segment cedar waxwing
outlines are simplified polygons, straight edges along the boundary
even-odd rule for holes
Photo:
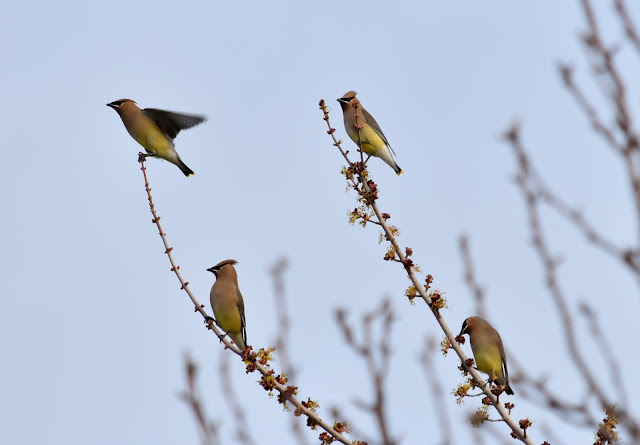
[[[379,158],[393,168],[398,175],[404,174],[402,170],[396,163],[391,154],[393,150],[384,134],[375,120],[362,106],[356,97],[356,91],[349,91],[342,98],[337,99],[342,108],[345,128],[348,134],[353,141],[358,145],[358,132],[356,126],[356,113],[358,118],[358,125],[362,127],[360,131],[361,145],[362,150],[370,156],[374,156]],[[354,103],[358,104],[357,108],[352,107]]]
[[[141,145],[145,148],[147,155],[162,158],[176,165],[187,177],[195,173],[184,164],[174,147],[173,141],[180,131],[198,125],[206,120],[206,116],[183,114],[151,108],[140,109],[132,99],[121,99],[107,104],[119,114],[129,134]]]
[[[210,302],[217,325],[230,337],[241,351],[246,347],[246,328],[243,298],[238,286],[237,274],[233,265],[238,262],[229,258],[206,270],[211,272],[216,276],[216,280],[212,287],[210,294]]]
[[[510,387],[507,366],[507,362],[502,341],[498,332],[485,320],[479,317],[475,316],[466,319],[463,323],[461,331],[459,335],[469,334],[470,341],[476,365],[479,370],[495,378],[496,383],[502,386],[507,394],[514,395],[513,391]]]

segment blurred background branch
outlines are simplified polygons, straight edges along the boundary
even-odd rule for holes
[[[362,316],[360,342],[352,328],[353,323],[348,320],[347,310],[342,308],[337,310],[335,315],[338,326],[346,343],[356,355],[365,361],[372,387],[373,397],[372,402],[367,402],[358,397],[355,402],[356,406],[373,416],[378,429],[378,438],[375,442],[385,445],[397,445],[397,440],[392,435],[390,429],[390,423],[387,413],[387,379],[391,362],[391,337],[394,319],[394,315],[389,300],[385,298],[378,307]],[[377,342],[374,337],[373,324],[378,321],[380,325],[377,336]],[[368,442],[374,443],[373,439],[367,439]]]
[[[250,431],[250,426],[246,419],[245,406],[241,404],[236,395],[234,390],[229,367],[229,355],[224,350],[220,352],[219,378],[220,386],[224,395],[226,407],[231,413],[236,430],[235,437],[237,441],[233,442],[245,445],[255,445],[255,442],[251,436]]]
[[[276,336],[275,347],[282,367],[291,381],[297,381],[297,370],[291,362],[289,341],[291,329],[291,325],[288,305],[286,295],[286,288],[284,282],[284,275],[289,266],[286,258],[279,258],[270,269],[273,285],[274,303],[276,322],[278,327]],[[304,434],[304,431],[299,420],[295,417],[290,418],[290,427],[299,445],[306,445],[308,442]]]
[[[186,383],[186,388],[179,395],[180,399],[189,407],[198,427],[199,432],[202,445],[214,445],[222,443],[219,438],[218,426],[215,422],[208,419],[203,406],[202,399],[199,393],[197,378],[198,369],[197,365],[188,354],[184,354],[184,360]]]
[[[581,212],[571,206],[546,184],[534,166],[521,140],[520,126],[516,123],[504,134],[517,161],[518,171],[516,181],[526,206],[529,227],[534,247],[545,275],[545,282],[558,316],[568,354],[584,385],[583,398],[575,402],[567,402],[564,396],[548,389],[544,378],[532,378],[516,360],[512,360],[517,371],[514,378],[522,389],[522,396],[542,404],[555,412],[565,421],[599,431],[598,418],[606,411],[614,417],[634,442],[640,441],[640,426],[637,418],[631,414],[618,359],[612,354],[610,345],[591,306],[584,302],[574,307],[567,299],[558,273],[559,261],[553,255],[543,228],[542,214],[540,208],[544,204],[571,224],[574,229],[583,235],[586,241],[608,256],[614,258],[639,280],[640,274],[638,259],[639,245],[637,240],[627,248],[618,247],[603,233],[590,223]],[[565,86],[594,129],[615,156],[619,156],[630,184],[635,208],[636,224],[640,230],[640,157],[637,134],[629,105],[628,89],[616,60],[618,45],[608,45],[604,42],[591,1],[581,0],[580,4],[588,27],[582,37],[591,65],[592,73],[611,115],[598,111],[574,77],[574,69],[567,64],[560,64],[560,74]],[[616,0],[615,5],[622,25],[632,45],[638,50],[638,39],[634,24],[623,0]],[[575,313],[581,314],[587,322],[587,329],[595,341],[596,349],[583,354],[577,338],[580,334],[576,329]],[[594,357],[605,363],[611,385],[606,385],[603,376],[594,374],[590,365]],[[593,412],[592,400],[596,401],[597,411]],[[604,122],[614,122],[610,126]]]
[[[453,441],[452,424],[448,414],[447,405],[447,401],[443,385],[441,381],[438,377],[438,372],[434,362],[434,357],[438,356],[437,340],[433,337],[429,337],[424,340],[423,345],[423,350],[420,356],[420,362],[422,365],[425,376],[425,380],[429,388],[436,407],[436,415],[439,419],[440,431],[442,438],[439,444],[446,445],[452,445],[457,443]],[[482,440],[476,440],[476,444],[481,444]]]

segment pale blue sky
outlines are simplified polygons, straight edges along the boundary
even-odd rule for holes
[[[525,209],[514,183],[515,161],[500,135],[515,118],[523,121],[523,139],[546,180],[622,246],[635,242],[636,228],[622,166],[593,133],[560,82],[555,64],[562,60],[576,65],[576,78],[595,94],[578,36],[585,27],[577,2],[337,2],[112,1],[108,2],[10,2],[0,16],[0,83],[3,97],[4,157],[0,179],[4,214],[0,221],[4,252],[0,260],[4,285],[0,314],[0,444],[198,443],[197,430],[187,408],[175,397],[183,385],[182,353],[188,350],[200,365],[207,413],[220,422],[225,443],[234,443],[232,425],[216,378],[221,347],[206,330],[172,274],[150,216],[136,154],[141,150],[106,103],[127,96],[142,106],[209,115],[208,123],[179,134],[176,149],[197,175],[186,179],[174,165],[153,159],[147,163],[157,208],[183,274],[204,305],[214,277],[205,269],[226,258],[235,258],[246,306],[248,342],[258,348],[274,343],[276,329],[271,278],[266,270],[282,255],[292,266],[286,277],[293,326],[292,355],[302,372],[297,382],[303,396],[318,400],[327,421],[329,406],[340,405],[363,431],[371,422],[350,404],[355,397],[367,398],[370,390],[364,366],[342,343],[331,314],[340,305],[351,310],[353,320],[389,295],[397,315],[389,406],[393,432],[407,443],[436,443],[440,439],[433,401],[416,360],[426,335],[442,336],[425,305],[410,306],[402,295],[408,284],[402,268],[381,261],[386,248],[377,244],[378,230],[348,226],[346,213],[356,205],[339,172],[343,162],[327,135],[317,101],[327,99],[339,137],[346,138],[337,98],[353,88],[389,138],[405,175],[400,177],[376,158],[368,163],[382,193],[379,203],[402,233],[401,242],[414,248],[414,259],[450,300],[446,319],[455,332],[475,307],[463,280],[457,241],[460,233],[469,233],[480,281],[487,286],[491,319],[510,351],[536,376],[549,375],[550,385],[575,400],[581,396],[574,371],[568,366],[555,312],[525,226]],[[631,333],[640,311],[637,285],[617,265],[588,246],[566,223],[545,211],[545,225],[555,253],[567,258],[560,271],[566,293],[573,304],[582,299],[594,302],[621,364],[629,394],[639,394],[637,345]],[[269,442],[263,433],[288,428],[289,417],[234,357],[231,370],[250,422],[262,443],[283,443],[281,436]],[[516,397],[516,418],[533,418],[535,442],[546,440],[539,427],[545,424],[567,443],[590,443],[592,432],[576,432]],[[434,358],[447,393],[461,381],[455,355]],[[605,36],[622,42],[623,34],[609,2],[597,2]],[[625,49],[620,55],[628,79],[640,79],[637,54]],[[446,401],[455,425],[476,405],[474,400],[459,408],[451,395]],[[632,106],[638,110],[638,83],[630,89]],[[605,372],[598,357],[588,356],[597,374]],[[459,429],[456,443],[469,443],[468,430]],[[640,7],[630,4],[635,17],[640,21]],[[585,352],[592,345],[583,334]]]

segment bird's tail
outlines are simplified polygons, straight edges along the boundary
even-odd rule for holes
[[[397,174],[397,175],[401,175],[404,174],[403,170],[402,170],[391,156],[390,155],[387,161],[385,158],[385,163],[386,161],[388,165],[392,167]]]
[[[184,175],[188,177],[195,174],[179,157],[175,163],[180,169],[183,173]]]
[[[510,386],[508,384],[504,387],[504,391],[509,395],[514,395],[514,393]]]
[[[245,349],[245,343],[243,338],[242,333],[233,333],[229,332],[228,335],[234,342],[236,345],[241,351]]]
[[[391,155],[391,154],[388,148],[384,151],[380,150],[377,154],[374,155],[381,159],[387,164],[394,169],[394,170],[397,174],[398,175],[402,175],[404,173],[402,170],[395,161]]]

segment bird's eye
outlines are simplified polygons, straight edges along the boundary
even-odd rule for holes
[[[125,101],[116,101],[112,103],[117,106],[121,106],[124,102]]]

